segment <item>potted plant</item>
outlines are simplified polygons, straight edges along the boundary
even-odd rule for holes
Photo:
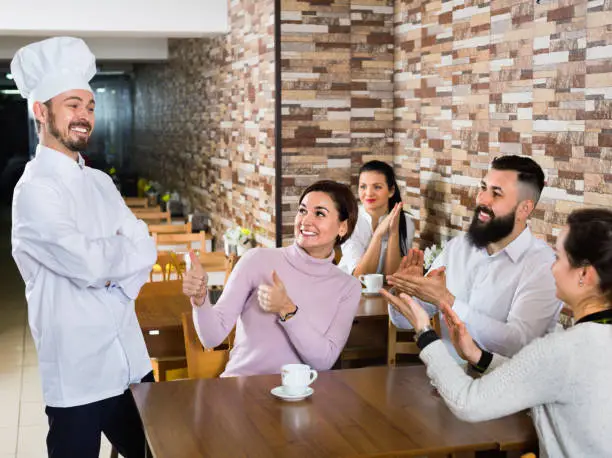
[[[424,250],[424,268],[426,272],[428,271],[436,258],[440,255],[444,248],[447,242],[442,242],[440,248],[435,244],[429,247]]]
[[[248,229],[237,226],[227,230],[223,235],[225,254],[228,256],[233,253],[240,257],[249,249],[253,247],[254,243],[254,239],[252,231]]]

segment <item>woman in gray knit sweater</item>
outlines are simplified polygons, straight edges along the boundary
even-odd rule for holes
[[[459,354],[484,375],[478,380],[468,376],[448,353],[443,343],[429,327],[429,315],[414,301],[403,293],[399,298],[386,293],[387,298],[412,324],[419,337],[417,344],[421,349],[420,357],[427,366],[427,373],[451,410],[461,419],[474,422],[498,418],[530,408],[540,442],[541,457],[610,457],[612,432],[612,359],[609,355],[612,345],[612,212],[601,209],[584,209],[573,212],[569,217],[566,228],[559,235],[556,246],[557,259],[552,268],[557,288],[557,296],[572,309],[576,324],[564,332],[550,334],[529,344],[512,358],[507,358],[481,350],[468,334],[465,326],[448,305],[441,307],[455,346]]]

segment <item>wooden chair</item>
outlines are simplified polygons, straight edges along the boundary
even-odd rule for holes
[[[181,225],[167,224],[148,224],[149,233],[153,235],[161,233],[191,233],[191,223]],[[156,263],[153,268],[150,274],[150,281],[153,281],[153,274],[160,274],[162,277],[162,281],[167,280],[166,275],[169,266],[162,266]]]
[[[182,316],[183,334],[184,333],[188,376],[190,379],[205,378],[216,378],[223,372],[229,359],[229,355],[233,342],[233,330],[224,344],[214,349],[208,349],[203,347],[196,332],[191,313],[184,313]]]
[[[136,215],[143,213],[157,212],[161,212],[162,210],[160,205],[156,205],[154,206],[135,208],[130,208],[131,211]]]
[[[198,232],[200,233],[154,233],[153,237],[159,250],[161,246],[172,246],[171,251],[188,251],[192,249],[198,249],[202,252],[206,252],[206,240],[212,238],[210,235],[203,231]],[[199,246],[195,246],[193,245],[199,242]]]
[[[188,377],[192,379],[195,378],[213,378],[217,377],[222,373],[229,358],[229,354],[234,342],[235,334],[235,327],[230,333],[226,340],[218,347],[214,349],[205,349],[202,345],[196,332],[191,313],[184,313],[182,316],[183,333],[185,341],[185,345]],[[225,283],[239,259],[234,253],[229,258],[226,266],[226,270]],[[178,261],[175,255],[173,263]]]
[[[232,253],[227,260],[226,269],[226,273],[224,281],[224,285],[227,284],[228,279],[236,264],[240,258],[234,253]]]
[[[145,223],[150,224],[150,223],[159,224],[160,222],[164,222],[171,225],[171,215],[169,211],[164,212],[158,211],[152,211],[146,210],[148,211],[141,211],[133,212],[135,216],[139,219],[143,220]]]
[[[396,366],[396,359],[398,354],[418,355],[420,351],[413,339],[414,333],[412,330],[399,331],[389,318],[388,325],[387,361],[389,366]],[[441,330],[439,313],[432,318],[432,325],[438,335],[441,335]],[[409,340],[405,341],[397,341],[398,334],[402,334],[409,335]]]
[[[132,209],[139,208],[147,208],[149,205],[148,198],[144,197],[140,198],[141,197],[124,197],[124,202],[125,200],[126,205]]]
[[[150,233],[154,238],[159,234],[191,234],[192,230],[192,223],[190,222],[184,224],[149,224],[148,227]],[[158,263],[153,267],[150,276],[150,281],[153,281],[153,274],[161,274],[162,278],[162,282],[169,279],[169,273],[171,270],[171,266],[167,264],[163,266]]]
[[[192,224],[193,223],[189,222],[185,224],[149,224],[148,229],[150,234],[192,234]]]
[[[170,256],[172,267],[178,274],[178,279],[182,279],[185,268],[185,262],[178,258],[176,252],[170,252]],[[229,258],[226,261],[225,272],[224,285],[226,284],[236,264],[240,258],[235,254],[231,254]]]

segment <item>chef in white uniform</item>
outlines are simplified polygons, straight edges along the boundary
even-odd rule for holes
[[[128,387],[130,383],[153,381],[150,360],[136,316],[134,302],[156,259],[156,249],[145,224],[136,218],[127,207],[108,174],[86,166],[79,152],[85,149],[94,126],[94,95],[89,82],[96,72],[95,57],[81,39],[58,37],[30,44],[16,53],[11,64],[11,72],[36,121],[39,138],[35,158],[29,162],[15,189],[12,212],[12,253],[25,283],[30,328],[37,348],[45,404],[50,428],[47,438],[48,457],[98,458],[102,431],[124,457],[144,456],[145,441],[141,423]]]

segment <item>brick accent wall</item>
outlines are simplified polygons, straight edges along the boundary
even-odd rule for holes
[[[170,40],[170,57],[168,63],[137,66],[135,80],[135,151],[140,171],[187,196],[193,207],[212,215],[213,233],[219,237],[227,227],[237,224],[256,229],[258,243],[269,246],[275,246],[274,191],[274,147],[275,84],[274,77],[274,2],[270,0],[240,0],[230,4],[230,32],[227,36],[211,39]]]
[[[424,0],[281,0],[282,174],[283,242],[290,243],[297,198],[304,187],[323,176],[356,185],[358,167],[373,158],[394,162],[407,208],[414,217],[418,242],[426,244],[448,238],[467,228],[471,218],[477,186],[495,155],[529,154],[546,170],[548,186],[531,222],[534,232],[552,243],[567,215],[574,208],[612,203],[612,1],[543,0],[540,6],[532,0],[465,0],[462,4]],[[269,246],[274,240],[274,106],[273,1],[231,3],[231,34],[212,40],[174,40],[169,64],[140,67],[136,79],[136,133],[138,158],[154,177],[166,177],[198,206],[212,214],[217,233],[233,222],[260,229],[260,239]]]
[[[427,242],[440,240],[467,228],[471,219],[477,185],[494,157],[503,154],[523,154],[532,156],[546,171],[548,185],[532,220],[533,231],[552,243],[569,212],[577,207],[612,204],[611,168],[612,162],[612,33],[612,5],[611,1],[588,2],[584,0],[554,1],[542,0],[541,6],[532,1],[467,1],[463,3],[397,0],[395,11],[396,74],[395,79],[396,136],[395,159],[406,186],[406,200],[413,208],[420,202],[418,214],[420,237]]]
[[[292,239],[292,225],[299,195],[304,187],[320,178],[328,178],[356,185],[357,171],[363,163],[374,158],[393,162],[393,0],[352,1],[348,0],[306,1],[281,0],[282,118],[283,138],[282,142],[283,234],[284,244]]]

